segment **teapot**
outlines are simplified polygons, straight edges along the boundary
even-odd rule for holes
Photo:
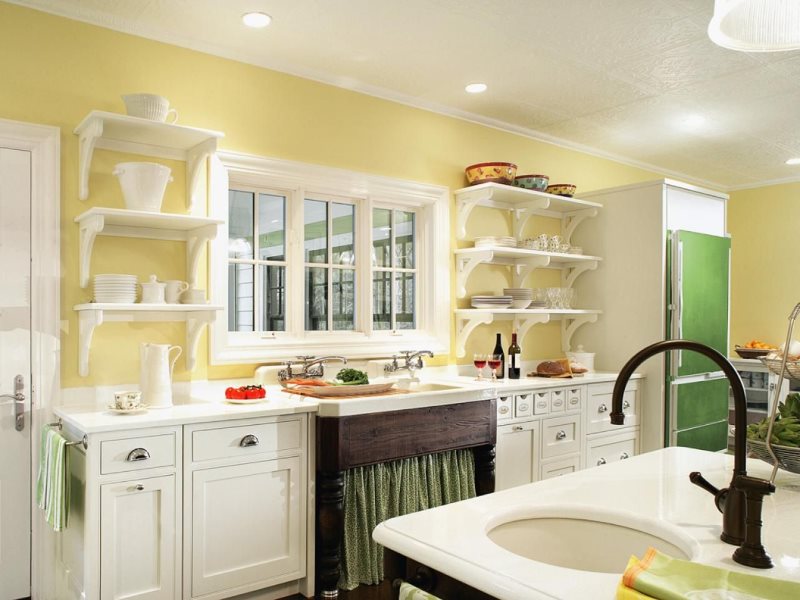
[[[140,347],[140,385],[142,393],[142,403],[152,408],[167,408],[172,406],[172,374],[175,364],[183,349],[179,346],[172,346],[165,344],[142,343]],[[178,351],[170,361],[170,354],[174,350]]]

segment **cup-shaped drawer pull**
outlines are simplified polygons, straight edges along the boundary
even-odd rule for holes
[[[623,451],[620,455],[620,460],[624,460],[629,458],[630,456],[627,452]]]
[[[559,430],[556,434],[555,438],[557,439],[555,440],[562,440],[566,438],[567,434],[565,430]]]
[[[501,414],[505,414],[509,412],[510,408],[507,406],[500,406],[499,409],[499,413]]]
[[[512,431],[514,431],[518,432],[519,431],[523,431],[524,427],[520,425],[516,425],[512,427]]]
[[[258,446],[260,442],[258,438],[252,434],[248,434],[242,438],[239,445],[244,448],[249,447]]]
[[[602,413],[600,414],[607,412],[608,410],[607,406],[604,404],[600,404],[598,407],[598,413]]]
[[[556,390],[551,392],[553,396],[555,396],[559,397],[563,395],[564,391],[562,390]]]
[[[596,464],[599,466],[602,465],[606,464],[607,462],[605,458],[602,457],[598,459]]]
[[[126,456],[126,461],[131,462],[143,461],[147,460],[151,458],[150,453],[144,448],[135,448]]]
[[[143,484],[137,484],[134,489],[137,491],[142,491],[145,489]]]
[[[623,405],[622,403],[623,410],[625,409],[629,409],[631,406],[630,402],[626,400],[623,400]]]
[[[547,395],[547,393],[536,393],[536,397],[539,398],[545,398]]]

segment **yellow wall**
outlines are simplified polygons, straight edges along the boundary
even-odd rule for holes
[[[800,220],[800,183],[790,183],[734,192],[730,196],[728,215],[729,230],[732,234],[731,321],[731,346],[743,344],[752,339],[758,339],[777,345],[785,341],[788,324],[788,317],[794,307],[800,300],[800,253],[797,249],[798,227]],[[794,338],[800,340],[800,323],[797,323]]]
[[[464,186],[463,166],[487,160],[514,160],[523,172],[549,173],[552,182],[574,182],[583,191],[653,179],[656,174],[501,131],[303,79],[108,30],[0,2],[0,118],[54,125],[61,128],[62,209],[62,384],[66,387],[138,381],[138,342],[147,341],[185,345],[183,324],[106,323],[95,331],[89,378],[77,375],[77,319],[72,307],[90,297],[78,284],[78,230],[72,219],[91,206],[123,207],[121,193],[111,170],[116,163],[136,157],[97,151],[90,178],[90,197],[85,203],[77,199],[77,139],[71,131],[91,109],[124,112],[120,94],[146,91],[167,96],[180,113],[180,123],[223,131],[222,149],[331,166],[457,188]],[[162,279],[184,276],[185,252],[180,243],[98,238],[91,272],[131,272],[142,278],[154,272]],[[200,344],[197,370],[187,373],[180,359],[176,367],[176,380],[250,376],[253,366],[212,367],[207,364],[207,344],[204,336]],[[522,342],[524,358],[550,357],[560,353],[558,325],[535,326]],[[470,224],[470,235],[510,234],[510,224],[504,215],[476,213]],[[173,168],[175,180],[168,188],[164,211],[182,212],[184,193],[184,163],[165,161]],[[488,267],[472,277],[469,293],[488,291],[508,285],[508,273]],[[485,326],[473,333],[463,362],[470,362],[472,353],[493,348],[493,331],[502,331],[507,346],[509,328]],[[558,284],[555,272],[541,272],[534,275],[531,284]],[[531,231],[553,229],[554,222],[531,223]],[[453,299],[453,305],[466,306],[468,301]],[[437,363],[456,362],[454,355]]]

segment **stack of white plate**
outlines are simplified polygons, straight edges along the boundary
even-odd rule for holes
[[[501,296],[484,296],[478,295],[471,297],[471,306],[474,308],[486,309],[497,308],[507,308],[511,305],[513,298],[507,295]]]
[[[485,247],[489,246],[504,247],[517,247],[517,242],[516,238],[508,236],[483,236],[481,237],[476,237],[474,243],[475,247]]]
[[[511,304],[511,308],[518,309],[523,309],[528,307],[533,298],[533,291],[529,288],[504,288],[503,293],[507,296],[511,296],[512,300]]]
[[[134,275],[122,274],[99,274],[94,277],[94,301],[98,303],[136,303],[138,278]]]

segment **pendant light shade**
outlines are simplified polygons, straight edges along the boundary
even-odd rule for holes
[[[720,46],[734,50],[750,52],[768,52],[800,49],[800,0],[715,0],[714,14],[708,28],[708,33],[711,40]]]

